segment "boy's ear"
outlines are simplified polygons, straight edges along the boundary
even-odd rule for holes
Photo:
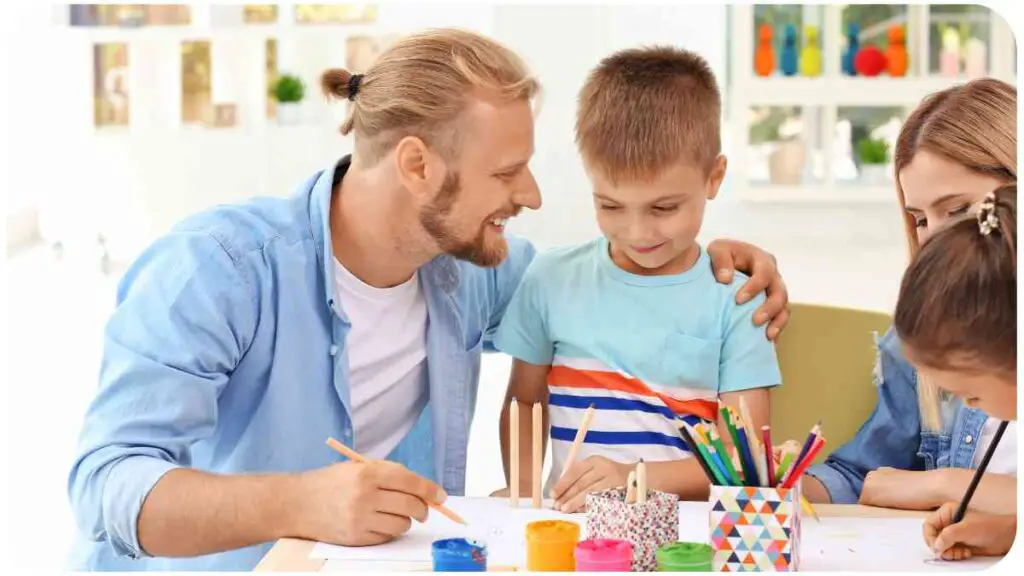
[[[708,182],[709,186],[707,200],[712,200],[716,197],[725,175],[727,167],[727,159],[725,155],[720,154],[716,158],[710,172]]]

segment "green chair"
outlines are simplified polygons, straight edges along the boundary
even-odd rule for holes
[[[814,461],[819,464],[831,452],[852,438],[870,415],[876,405],[877,394],[872,375],[877,359],[876,334],[880,338],[890,327],[892,320],[889,315],[877,312],[808,304],[792,304],[789,321],[776,344],[783,384],[771,391],[771,429],[773,444],[780,445],[789,438],[804,443],[811,428],[820,420],[827,443]]]

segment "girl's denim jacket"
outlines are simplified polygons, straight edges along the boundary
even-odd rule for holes
[[[903,357],[895,331],[891,329],[878,342],[878,358],[874,373],[874,382],[878,390],[878,401],[873,413],[850,441],[833,452],[823,464],[811,467],[807,472],[823,483],[835,504],[853,504],[858,502],[866,474],[881,467],[920,471],[941,468],[972,468],[974,454],[981,430],[988,416],[983,412],[965,407],[955,398],[943,402],[943,431],[939,433],[922,430],[917,390],[917,373]]]

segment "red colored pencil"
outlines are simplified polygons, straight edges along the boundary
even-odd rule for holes
[[[820,436],[817,441],[811,448],[800,462],[793,465],[794,466],[781,488],[792,488],[795,483],[814,459],[825,443],[825,438]]]
[[[767,480],[768,486],[776,487],[773,452],[773,446],[771,442],[770,426],[765,425],[761,428],[767,471]]]

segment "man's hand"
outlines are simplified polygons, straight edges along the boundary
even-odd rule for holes
[[[427,502],[441,503],[448,497],[439,486],[413,473],[399,464],[387,461],[376,460],[363,463],[346,462],[303,473],[298,484],[300,505],[296,511],[297,534],[302,538],[348,546],[365,546],[386,543],[410,529],[412,519],[422,522],[426,520],[428,512]]]
[[[574,463],[552,489],[552,495],[555,500],[555,509],[565,513],[573,513],[584,510],[587,494],[606,489],[625,486],[629,472],[634,468],[627,464],[621,464],[599,456],[592,456],[581,461]]]
[[[788,322],[789,315],[787,290],[777,269],[775,258],[770,254],[750,244],[741,241],[720,239],[712,242],[707,249],[716,278],[720,283],[727,284],[732,282],[734,270],[738,270],[751,277],[737,293],[737,304],[743,304],[762,291],[766,291],[766,301],[759,307],[754,316],[754,323],[759,326],[771,320],[766,333],[769,340],[775,340]]]
[[[925,542],[935,553],[945,560],[957,560],[968,559],[974,556],[1002,556],[1009,552],[1015,538],[1016,522],[1016,514],[999,515],[970,511],[966,514],[961,522],[952,525],[952,520],[959,503],[947,503],[928,516],[924,523],[923,529]]]

